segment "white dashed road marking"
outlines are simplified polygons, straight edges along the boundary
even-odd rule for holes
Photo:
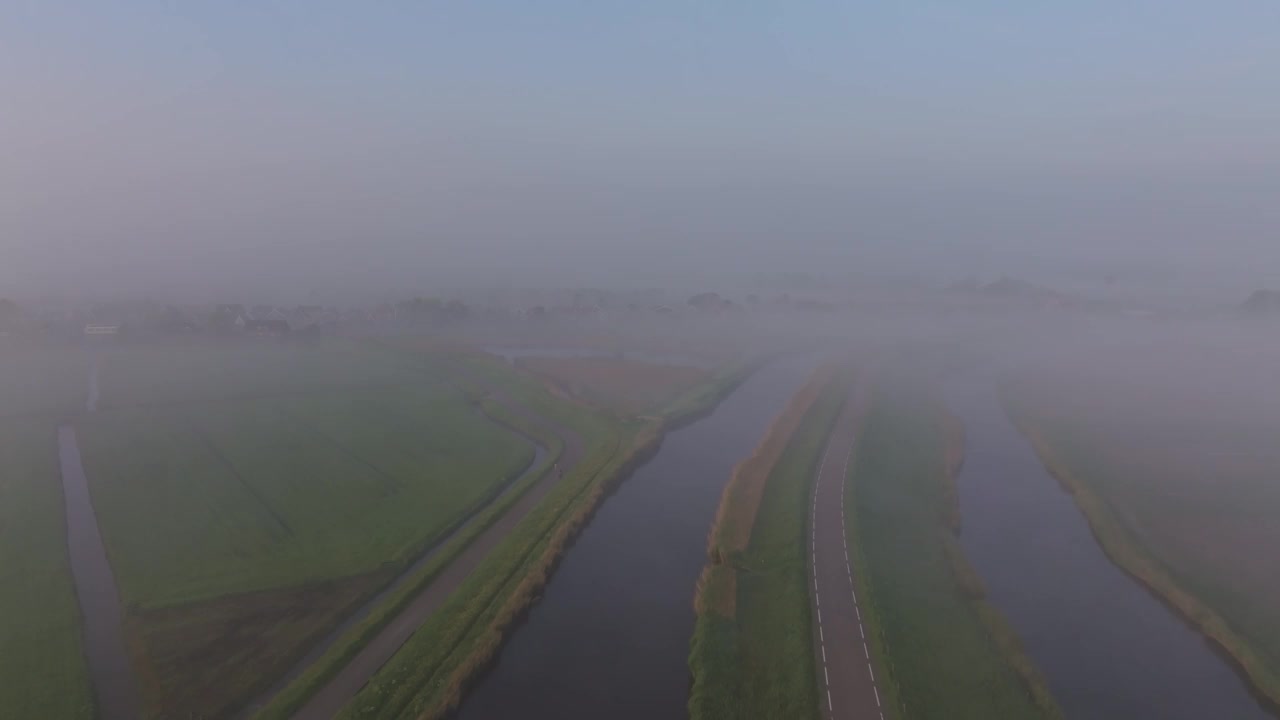
[[[811,551],[814,601],[817,614],[820,647],[823,669],[824,690],[827,697],[829,717],[835,718],[835,709],[832,702],[831,684],[827,666],[827,656],[825,648],[825,634],[823,629],[818,580],[816,534],[818,497],[821,489],[821,478],[829,457],[832,441],[829,437],[818,472],[818,477],[815,483],[811,516]],[[848,456],[846,456],[840,484],[841,488],[840,499],[842,534],[846,570],[858,626],[877,707],[882,707],[867,643],[847,549],[847,536],[845,518],[845,490],[848,480]],[[883,710],[880,711],[880,720],[884,720]],[[833,434],[837,431],[833,427]]]

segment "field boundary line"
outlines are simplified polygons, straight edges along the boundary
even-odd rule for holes
[[[206,447],[218,461],[236,480],[245,490],[261,504],[263,508],[285,533],[289,537],[294,537],[294,531],[284,519],[251,483],[249,483],[239,471],[231,460],[196,423],[188,417],[184,416],[189,429]]]
[[[370,470],[383,481],[384,489],[391,491],[403,489],[403,484],[392,475],[319,428],[298,414],[274,404],[272,409],[294,422],[311,435],[326,442],[339,451],[344,455]]]

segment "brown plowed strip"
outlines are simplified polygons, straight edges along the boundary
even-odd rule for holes
[[[306,720],[327,720],[334,717],[393,656],[409,638],[448,598],[479,565],[484,559],[547,494],[559,481],[561,473],[549,471],[537,484],[527,490],[507,512],[482,533],[392,621],[369,642],[349,663],[309,700],[294,717]],[[552,430],[565,444],[559,463],[562,471],[575,466],[583,457],[584,449],[581,437],[568,428],[536,415],[501,392],[490,388],[492,397],[511,412]]]
[[[811,599],[814,621],[813,638],[822,716],[830,720],[883,720],[884,716],[853,577],[853,570],[846,542],[844,504],[849,462],[854,449],[860,414],[865,403],[864,382],[846,404],[828,440],[813,490],[811,524]]]

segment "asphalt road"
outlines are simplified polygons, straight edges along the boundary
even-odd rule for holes
[[[846,403],[827,442],[812,495],[811,525],[811,599],[814,621],[813,636],[823,717],[829,720],[884,720],[883,710],[853,577],[854,570],[848,548],[844,508],[849,462],[855,447],[860,415],[866,399],[862,389],[865,383],[859,383]]]

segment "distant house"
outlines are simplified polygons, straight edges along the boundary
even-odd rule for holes
[[[122,326],[113,324],[88,324],[84,326],[83,334],[87,337],[117,336]]]
[[[293,330],[308,335],[315,335],[329,333],[336,330],[341,316],[337,310],[316,305],[299,306],[289,315],[289,323]]]
[[[210,328],[216,332],[241,332],[245,330],[252,319],[246,311],[243,305],[237,304],[220,304],[215,307],[214,312],[209,322]]]
[[[267,320],[289,321],[290,319],[284,310],[275,306],[269,305],[255,305],[247,315],[248,320],[258,321]]]

